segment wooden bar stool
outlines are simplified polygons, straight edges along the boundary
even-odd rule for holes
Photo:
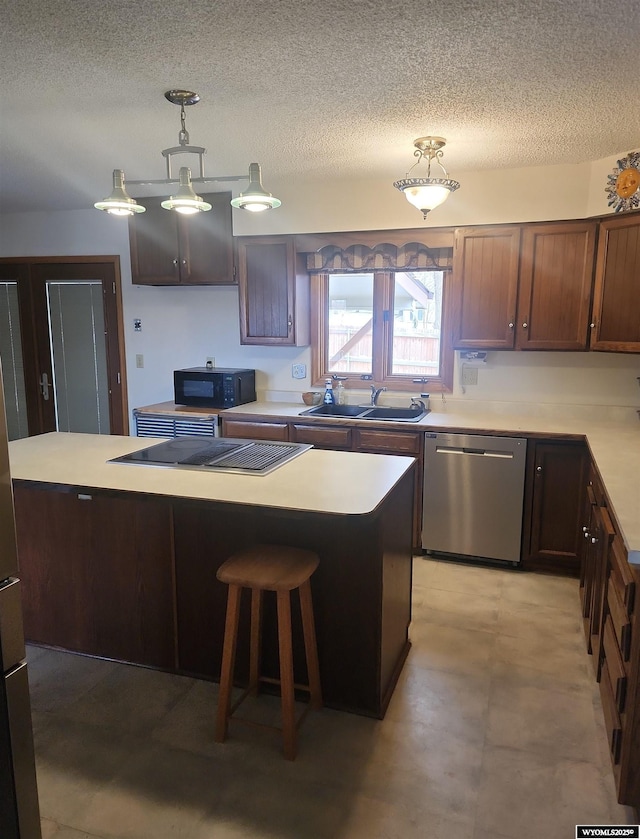
[[[215,736],[215,742],[225,742],[229,720],[248,695],[257,695],[260,682],[280,684],[284,757],[292,761],[296,754],[296,731],[309,710],[322,708],[321,690],[311,592],[310,578],[320,562],[318,556],[312,551],[279,545],[257,545],[235,554],[222,564],[217,573],[217,579],[229,585]],[[251,588],[250,674],[248,687],[231,708],[231,698],[239,617],[241,588]],[[260,658],[262,601],[264,591],[276,591],[280,680],[260,676]],[[299,589],[302,623],[309,685],[294,684],[291,621],[291,591]],[[309,691],[310,697],[309,704],[297,722],[295,718],[294,688]],[[238,722],[250,722],[237,717]]]

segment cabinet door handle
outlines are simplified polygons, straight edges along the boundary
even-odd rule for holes
[[[589,538],[590,536],[589,532],[585,528],[584,536],[585,538]]]
[[[595,322],[591,322],[590,324],[590,328],[593,329],[596,327],[596,323]]]
[[[514,327],[514,322],[512,321],[508,323],[508,327],[511,329],[515,328]]]
[[[523,322],[522,325],[523,328],[527,328],[528,327],[528,323],[527,322]]]
[[[293,322],[292,316],[293,315],[289,314],[287,320],[288,330],[289,332],[292,330]]]
[[[542,466],[537,466],[536,469],[537,472],[540,473],[542,472]]]
[[[591,543],[594,544],[596,544],[598,540],[596,537],[592,537],[591,539]]]
[[[172,261],[172,263],[174,266],[178,266],[178,259],[176,258],[175,257]]]

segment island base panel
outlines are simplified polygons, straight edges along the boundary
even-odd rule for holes
[[[348,517],[287,513],[261,509],[222,510],[210,504],[178,504],[174,510],[174,530],[177,570],[178,659],[181,673],[219,679],[227,588],[216,580],[217,568],[232,554],[255,542],[279,543],[311,549],[320,555],[320,563],[311,581],[324,704],[331,707],[382,718],[408,651],[412,562],[411,533],[413,486],[410,472],[372,516]],[[278,677],[276,599],[265,594],[262,667],[266,676]],[[250,592],[243,592],[235,674],[242,685],[248,678],[249,624]],[[298,599],[293,598],[294,662],[297,682],[307,678]]]

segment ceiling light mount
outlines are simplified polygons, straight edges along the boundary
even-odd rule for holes
[[[193,183],[205,183],[247,180],[247,175],[237,175],[214,177],[206,177],[204,170],[204,156],[207,150],[203,147],[190,145],[190,140],[186,125],[186,107],[197,104],[201,98],[196,92],[180,89],[172,89],[165,92],[164,96],[170,102],[180,107],[180,129],[178,135],[178,145],[162,150],[162,154],[166,161],[166,178],[150,180],[128,180],[129,184],[145,185],[156,184],[178,184],[178,190],[167,199],[161,202],[163,209],[174,210],[183,214],[192,214],[212,210],[212,205],[197,195],[193,189]],[[249,184],[247,190],[231,202],[232,206],[256,212],[279,207],[281,202],[263,189],[259,164],[251,163],[249,170]],[[116,168],[113,172],[113,192],[102,201],[94,203],[94,207],[114,215],[127,216],[146,211],[144,206],[140,205],[126,193],[124,171]],[[177,178],[172,171],[172,157],[186,154],[198,156],[199,176],[191,178],[191,167],[181,165]]]
[[[405,194],[408,201],[423,213],[424,220],[430,211],[444,202],[452,192],[458,189],[460,185],[457,181],[450,179],[441,161],[443,154],[443,148],[446,144],[445,138],[437,136],[426,136],[414,140],[414,156],[419,158],[409,170],[405,178],[394,182],[394,186]],[[427,169],[426,178],[410,177],[411,173],[424,159],[427,163]],[[442,170],[444,177],[440,178],[431,177],[431,164],[434,159]]]
[[[165,92],[164,96],[171,103],[182,107],[196,104],[200,101],[200,97],[197,93],[180,89],[172,89]]]

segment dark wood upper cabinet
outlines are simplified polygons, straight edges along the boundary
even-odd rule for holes
[[[160,205],[163,198],[144,199],[146,212],[132,216],[129,221],[130,246],[133,284],[146,285],[227,285],[235,283],[233,260],[232,210],[230,204],[231,192],[221,192],[201,196],[212,205],[212,210],[191,215],[184,215],[163,209]]]
[[[489,349],[510,349],[514,348],[520,237],[520,227],[471,227],[456,230],[454,246],[452,285],[453,301],[453,344],[454,348]]]
[[[516,329],[516,349],[585,350],[587,346],[589,332],[591,295],[596,234],[596,222],[578,222],[562,224],[543,224],[523,227],[520,263],[520,272]]]
[[[595,276],[593,319],[593,326],[590,344],[590,349],[619,352],[640,352],[640,212],[604,220],[600,224]]]
[[[240,313],[240,344],[296,346],[309,345],[309,277],[303,264],[303,256],[295,252],[294,238],[290,236],[266,236],[262,237],[242,237],[237,240],[237,255]]]

